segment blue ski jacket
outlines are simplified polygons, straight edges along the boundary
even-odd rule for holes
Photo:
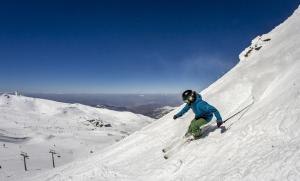
[[[218,122],[222,122],[222,118],[218,110],[214,107],[206,102],[202,100],[202,98],[200,94],[197,94],[195,102],[194,102],[190,104],[186,104],[184,108],[178,113],[176,115],[177,117],[181,117],[183,115],[190,109],[192,109],[195,114],[195,118],[200,119],[198,118],[203,118],[208,122],[212,120],[214,114]]]

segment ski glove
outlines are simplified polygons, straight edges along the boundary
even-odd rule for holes
[[[178,118],[177,114],[176,116],[175,114],[173,117],[174,120]]]
[[[223,123],[223,121],[219,122],[217,122],[217,127],[220,127]]]

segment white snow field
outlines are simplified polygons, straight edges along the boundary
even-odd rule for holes
[[[202,92],[203,98],[218,108],[224,119],[253,102],[251,106],[225,123],[227,131],[222,134],[220,129],[212,130],[205,138],[194,141],[180,148],[168,160],[164,159],[161,149],[173,141],[183,136],[193,116],[191,112],[180,119],[173,120],[172,116],[181,108],[175,110],[157,121],[117,143],[86,159],[79,160],[74,162],[26,179],[31,181],[50,180],[56,181],[61,180],[73,181],[90,180],[121,180],[156,181],[177,180],[198,181],[203,180],[207,181],[218,180],[279,180],[300,180],[300,8],[298,8],[290,18],[269,33],[256,38],[248,49],[240,54],[241,61],[230,71],[220,79]]]
[[[33,175],[52,168],[52,162],[50,153],[50,149],[54,149],[58,154],[55,155],[55,165],[58,167],[75,160],[85,158],[99,152],[106,147],[122,139],[135,131],[140,129],[154,120],[148,117],[127,112],[120,112],[86,106],[79,104],[69,104],[40,99],[5,94],[1,94],[0,99],[0,180],[21,180],[26,176]],[[29,155],[27,162],[28,173],[24,171],[23,159],[20,155],[22,151]]]

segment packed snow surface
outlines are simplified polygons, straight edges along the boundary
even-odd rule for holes
[[[206,101],[216,106],[220,111],[223,117],[226,118],[250,104],[252,105],[224,124],[227,129],[222,135],[220,129],[213,129],[205,138],[191,142],[180,149],[166,161],[160,150],[173,141],[183,136],[193,116],[192,112],[179,119],[173,121],[172,117],[182,106],[157,121],[110,147],[105,148],[102,152],[87,159],[83,159],[30,178],[27,180],[79,180],[147,180],[151,181],[182,180],[207,180],[300,180],[300,45],[300,9],[297,9],[292,16],[269,33],[256,38],[248,49],[240,54],[241,60],[232,70],[201,93]]]
[[[32,175],[39,173],[52,168],[51,156],[49,152],[51,148],[58,153],[55,157],[56,166],[60,166],[78,159],[86,158],[115,143],[137,130],[138,130],[154,120],[141,115],[137,115],[129,112],[120,112],[86,106],[79,104],[69,104],[46,100],[6,94],[0,94],[0,167],[0,180],[22,180],[21,177]],[[24,172],[24,167],[21,152],[26,152],[29,156],[27,163],[28,172]]]

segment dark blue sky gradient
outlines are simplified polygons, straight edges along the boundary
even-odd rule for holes
[[[188,88],[201,90],[224,74],[238,62],[238,54],[258,35],[266,33],[285,20],[300,5],[300,0],[270,1],[259,0],[194,1],[158,0],[148,1],[144,0],[132,1],[99,1],[19,1],[0,1],[0,91],[19,90],[25,92],[80,93],[176,93]]]

